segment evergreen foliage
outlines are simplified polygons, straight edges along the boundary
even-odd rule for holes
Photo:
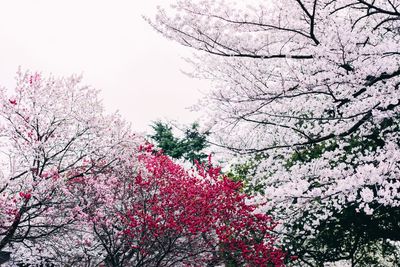
[[[155,132],[149,137],[155,141],[158,147],[162,149],[165,154],[173,158],[178,159],[183,159],[193,163],[196,161],[201,163],[208,156],[202,151],[208,146],[207,141],[208,132],[203,133],[199,131],[199,123],[193,123],[188,127],[184,131],[184,136],[181,138],[175,136],[172,131],[173,128],[168,123],[164,123],[160,121],[156,121],[158,122],[153,123],[152,127]]]

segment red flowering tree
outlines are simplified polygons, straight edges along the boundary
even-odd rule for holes
[[[247,203],[248,197],[240,191],[242,185],[220,175],[220,169],[209,166],[200,165],[194,170],[188,171],[160,152],[154,153],[149,145],[134,158],[136,169],[128,172],[128,177],[119,176],[114,186],[124,193],[114,195],[121,200],[115,200],[108,210],[101,211],[103,217],[91,216],[95,234],[106,252],[105,264],[109,266],[215,266],[223,263],[235,266],[283,266],[285,255],[275,244],[275,238],[270,234],[276,225],[270,217],[255,212],[257,206]],[[113,211],[118,216],[111,216]]]

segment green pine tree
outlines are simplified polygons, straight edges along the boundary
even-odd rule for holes
[[[202,133],[199,130],[199,123],[193,123],[188,127],[184,131],[184,136],[181,138],[175,137],[172,131],[172,127],[168,123],[164,123],[160,121],[156,121],[151,126],[155,132],[149,137],[155,141],[156,145],[163,150],[163,152],[173,158],[178,159],[184,159],[192,163],[196,161],[201,162],[208,156],[202,151],[208,146],[207,141],[208,132]]]

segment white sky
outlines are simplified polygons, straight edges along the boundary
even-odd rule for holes
[[[181,56],[190,55],[190,51],[176,43],[167,40],[155,31],[142,19],[142,15],[152,16],[158,3],[168,5],[169,0],[146,0],[142,1],[128,0],[0,0],[0,85],[10,88],[14,87],[14,77],[18,66],[47,74],[52,73],[56,75],[65,76],[75,73],[84,73],[84,83],[101,90],[101,96],[108,112],[118,110],[131,123],[135,131],[148,131],[150,122],[159,119],[174,119],[183,123],[190,123],[199,116],[185,109],[196,102],[207,87],[207,83],[187,77],[179,71],[185,66]]]

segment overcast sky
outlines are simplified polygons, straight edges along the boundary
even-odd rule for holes
[[[142,1],[126,0],[1,0],[0,4],[0,84],[9,88],[14,88],[14,77],[18,66],[41,72],[64,76],[74,73],[83,73],[85,83],[101,90],[101,97],[108,111],[118,110],[132,125],[135,131],[148,131],[150,122],[159,119],[168,119],[188,123],[196,119],[198,115],[188,111],[186,107],[196,103],[197,99],[201,97],[201,91],[207,90],[207,83],[184,76],[180,71],[185,68],[182,57],[190,55],[190,51],[176,43],[165,39],[155,31],[142,19],[142,15],[152,16],[158,4],[168,5],[169,0],[146,0]]]

